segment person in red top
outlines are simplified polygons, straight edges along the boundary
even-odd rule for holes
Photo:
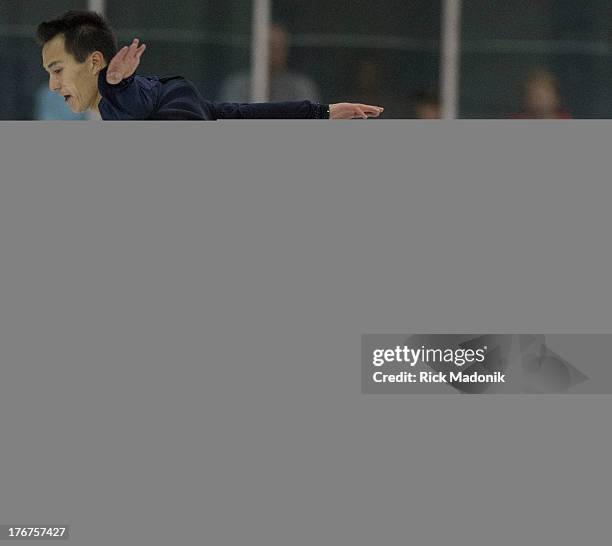
[[[523,111],[508,116],[513,119],[572,119],[571,114],[563,108],[559,90],[559,85],[557,80],[553,74],[547,69],[539,68],[530,73],[523,85],[524,90],[523,99]]]

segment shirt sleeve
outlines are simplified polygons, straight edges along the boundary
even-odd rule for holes
[[[329,106],[305,100],[303,101],[271,102],[267,103],[245,103],[209,102],[209,109],[212,115],[213,119],[329,119]]]
[[[114,109],[120,112],[125,116],[120,119],[143,120],[150,116],[155,110],[159,98],[161,87],[160,82],[153,79],[144,78],[133,75],[123,80],[117,84],[111,84],[106,81],[107,68],[106,67],[99,73],[98,80],[98,89],[103,98],[107,100]]]

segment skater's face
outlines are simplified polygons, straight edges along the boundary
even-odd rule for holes
[[[49,88],[62,96],[72,111],[76,113],[85,111],[95,106],[98,95],[97,76],[102,67],[103,57],[99,52],[92,53],[81,64],[69,53],[65,51],[64,36],[60,34],[44,44],[42,49],[43,67],[49,74]]]

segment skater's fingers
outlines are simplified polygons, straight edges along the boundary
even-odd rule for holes
[[[127,47],[122,47],[117,53],[111,61],[110,66],[114,67],[123,63],[125,59],[128,49]]]
[[[135,55],[138,60],[140,59],[146,48],[146,44],[142,44],[136,51]]]

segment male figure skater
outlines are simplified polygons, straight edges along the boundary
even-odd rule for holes
[[[104,120],[202,120],[259,118],[264,119],[344,119],[378,117],[384,108],[360,104],[344,103],[325,105],[308,101],[273,102],[269,103],[224,103],[205,100],[190,81],[179,76],[166,78],[140,76],[135,73],[146,46],[137,39],[117,52],[117,41],[107,22],[100,14],[87,11],[70,11],[56,19],[41,23],[37,30],[37,37],[42,44],[43,67],[49,72],[49,89],[62,95],[73,112],[95,111]]]

